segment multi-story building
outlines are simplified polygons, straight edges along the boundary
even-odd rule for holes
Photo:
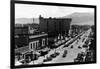
[[[49,44],[51,47],[53,43],[54,45],[54,43],[60,41],[58,40],[62,40],[66,39],[66,37],[70,36],[68,35],[69,33],[70,26],[72,19],[70,18],[50,18],[52,17],[48,18],[44,18],[40,16],[42,15],[40,15],[39,20],[39,28],[40,32],[43,32],[48,33],[48,38]]]
[[[39,29],[41,32],[45,32],[48,33],[48,36],[54,36],[54,37],[59,35],[60,34],[64,35],[65,33],[67,37],[70,27],[70,24],[72,20],[71,18],[50,18],[52,17],[48,18],[44,18],[40,16],[39,19],[40,24]]]
[[[48,34],[44,33],[42,34],[35,35],[33,36],[34,35],[29,36],[29,49],[32,51],[44,48],[47,46],[48,46]]]
[[[30,52],[34,53],[38,50],[39,50],[48,46],[48,34],[44,33],[40,33],[40,32],[36,30],[37,31],[32,32],[32,28],[30,31],[30,26],[24,26],[20,27],[15,27],[15,52],[16,56],[14,56],[18,58],[16,59],[20,59],[18,60],[26,58],[27,56],[25,55],[30,54],[32,53]],[[29,55],[28,57],[30,57]]]
[[[29,25],[31,24],[23,25],[21,27],[21,24],[18,28],[18,24],[16,28],[15,26],[15,48],[16,46],[15,51],[15,53],[20,53],[20,56],[18,56],[22,59],[23,58],[27,58],[25,57],[30,58],[32,58],[27,54],[34,54],[37,50],[41,50],[43,48],[47,47],[50,42],[49,40],[54,41],[55,36],[56,37],[58,38],[58,36],[62,35],[62,36],[66,35],[67,37],[70,27],[70,23],[72,19],[68,18],[42,18],[40,15],[39,21],[39,25]],[[52,41],[51,44],[53,44]]]
[[[19,48],[25,46],[29,45],[28,44],[28,36],[29,38],[28,33],[28,28],[29,27],[25,26],[20,27],[22,26],[18,27],[19,26],[15,27],[14,36],[15,34],[14,38],[15,36],[15,48]]]

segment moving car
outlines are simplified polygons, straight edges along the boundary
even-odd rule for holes
[[[73,48],[73,44],[72,46],[69,48]]]
[[[83,49],[79,46],[78,47],[79,49]]]
[[[65,50],[63,56],[62,55],[63,58],[66,57],[67,54],[67,50]]]

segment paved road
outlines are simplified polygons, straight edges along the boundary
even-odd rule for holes
[[[74,58],[76,58],[78,54],[78,53],[83,52],[85,52],[86,49],[85,48],[79,49],[78,46],[82,47],[84,43],[88,38],[88,36],[91,31],[91,29],[90,29],[87,31],[82,33],[74,38],[67,42],[63,45],[62,45],[56,49],[56,52],[59,52],[61,54],[55,58],[54,57],[52,61],[44,62],[43,61],[44,58],[45,60],[46,56],[49,56],[55,52],[55,49],[50,51],[45,57],[40,57],[39,60],[33,62],[36,64],[41,63],[47,64],[48,63],[57,63],[70,62],[74,62]],[[64,58],[62,56],[65,50],[69,51],[68,52],[67,56]],[[67,47],[63,47],[66,45],[70,42],[72,41],[75,40],[74,42]],[[80,39],[76,39],[79,35],[80,37]],[[83,42],[82,43],[83,38],[85,38]],[[72,46],[73,44],[73,48],[69,48]]]
[[[75,37],[75,38],[71,39],[69,41],[64,44],[58,47],[59,47],[50,51],[47,55],[45,55],[45,57],[42,56],[42,57],[39,57],[39,59],[35,61],[31,61],[29,64],[29,65],[33,65],[33,64],[42,64],[42,63],[47,64],[49,63],[50,64],[50,63],[64,63],[64,62],[74,62],[74,60],[77,57],[78,53],[80,53],[80,52],[85,52],[86,49],[85,48],[82,48],[80,49],[78,48],[78,46],[82,47],[85,41],[88,39],[89,33],[91,32],[91,29],[89,29],[88,31],[84,32]],[[55,51],[60,53],[59,56],[56,57],[57,57],[52,59],[52,61],[48,61],[48,62],[43,62],[44,59],[46,59],[47,56],[50,56],[51,54],[55,53]],[[66,49],[68,52],[67,56],[65,58],[62,57],[63,54],[64,54],[64,52]],[[64,47],[65,45],[68,45],[71,42],[72,42],[68,47]],[[73,45],[73,48],[70,47]],[[77,38],[80,37],[80,39]],[[84,39],[84,42],[83,39]],[[85,38],[85,39],[84,39]]]

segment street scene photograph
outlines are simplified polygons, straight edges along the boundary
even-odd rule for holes
[[[95,53],[96,55],[95,34],[96,36],[95,29],[95,9],[93,8],[78,7],[62,6],[45,5],[27,4],[15,4],[15,15],[14,34],[14,58],[15,63],[14,64],[15,66],[28,65],[39,65],[48,64],[67,63],[79,63],[94,62],[96,58]]]

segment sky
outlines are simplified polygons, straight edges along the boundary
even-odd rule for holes
[[[86,8],[72,7],[56,6],[41,5],[36,5],[22,4],[15,4],[15,18],[38,18],[39,16],[40,15],[41,15],[46,18],[51,17],[60,17],[71,14],[72,13],[77,12],[86,13],[84,12],[89,13],[94,13],[94,9],[92,8]]]

